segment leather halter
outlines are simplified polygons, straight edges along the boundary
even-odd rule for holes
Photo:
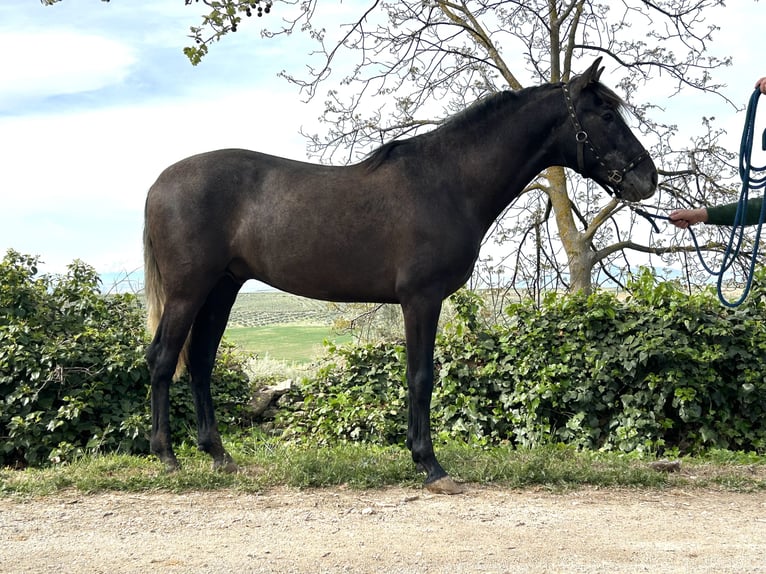
[[[645,149],[620,170],[608,168],[597,148],[579,122],[567,84],[563,83],[562,88],[569,115],[575,130],[575,139],[577,143],[577,159],[579,172],[585,177],[590,177],[610,193],[616,197],[620,198],[622,189],[621,185],[625,175],[648,157],[648,153]],[[584,161],[584,149],[586,145],[597,162],[607,173],[608,184],[604,184],[589,176]]]

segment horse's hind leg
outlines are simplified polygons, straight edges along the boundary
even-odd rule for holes
[[[166,303],[162,316],[153,340],[147,351],[147,360],[150,370],[152,427],[150,441],[151,451],[159,457],[169,471],[176,470],[179,466],[172,448],[169,407],[170,409],[169,390],[181,350],[186,339],[198,306],[191,299],[170,299]]]
[[[217,350],[228,320],[231,309],[242,284],[229,277],[223,277],[209,294],[205,303],[198,313],[193,325],[188,367],[191,378],[191,388],[197,416],[198,438],[198,448],[212,456],[214,468],[236,473],[237,467],[231,456],[224,449],[217,426],[210,388],[211,377]]]

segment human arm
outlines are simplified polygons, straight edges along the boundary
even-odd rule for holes
[[[699,223],[706,223],[712,225],[733,225],[736,215],[738,206],[738,202],[731,203],[707,208],[687,209],[682,209],[676,210],[670,213],[669,218],[670,222],[678,228],[685,229],[692,225]],[[754,225],[759,223],[763,201],[763,197],[757,197],[748,199],[744,222],[744,225]]]

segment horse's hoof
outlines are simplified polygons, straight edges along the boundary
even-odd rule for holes
[[[164,466],[165,472],[169,474],[174,473],[180,470],[180,465],[177,460],[178,459],[172,458],[165,458],[160,460]]]
[[[232,474],[239,472],[239,466],[230,458],[225,459],[227,460],[221,461],[215,461],[213,464],[213,470],[222,472]]]
[[[452,480],[448,475],[441,478],[425,484],[426,489],[433,494],[443,494],[450,495],[461,494],[465,492],[465,488],[461,485]]]

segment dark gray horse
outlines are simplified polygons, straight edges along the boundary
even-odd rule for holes
[[[429,133],[388,143],[359,164],[346,167],[321,166],[239,149],[220,150],[189,157],[167,168],[151,188],[146,201],[144,245],[147,298],[154,338],[146,353],[151,374],[152,449],[171,471],[179,466],[171,445],[169,417],[169,388],[178,364],[187,363],[198,419],[198,447],[212,456],[215,467],[230,471],[238,468],[221,443],[210,392],[210,379],[216,351],[238,291],[247,279],[256,279],[286,292],[332,301],[398,303],[404,311],[409,412],[406,443],[418,468],[426,473],[426,484],[432,491],[453,492],[459,489],[436,460],[432,445],[429,410],[433,384],[433,347],[442,301],[466,282],[478,257],[480,242],[495,219],[537,174],[549,166],[567,166],[591,178],[622,199],[634,201],[652,196],[658,179],[654,163],[620,116],[621,100],[600,83],[600,58],[582,75],[565,84],[551,84],[489,96]]]

